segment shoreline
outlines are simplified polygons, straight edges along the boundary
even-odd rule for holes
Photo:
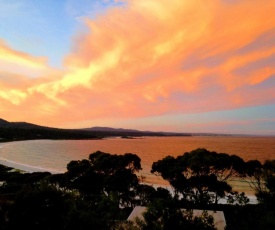
[[[58,138],[54,139],[50,138],[42,138],[26,139],[14,139],[6,140],[0,139],[0,144],[3,143],[18,142],[23,141],[27,141],[44,140],[54,140],[59,141],[66,140],[70,141],[68,140],[102,140],[106,137],[93,137],[89,138]]]
[[[6,166],[11,167],[11,168],[23,171],[27,173],[42,172],[49,172],[53,174],[55,174],[64,173],[64,172],[52,169],[48,170],[45,169],[40,167],[31,166],[23,164],[22,164],[8,160],[2,159],[0,159],[0,164]]]
[[[0,165],[2,165],[10,167],[16,170],[20,170],[23,173],[45,172],[49,172],[52,174],[54,174],[65,173],[65,172],[54,170],[45,170],[45,169],[40,167],[30,166],[23,164],[18,163],[11,161],[0,159]],[[166,189],[170,192],[173,197],[175,195],[174,190],[171,185],[167,184],[159,184],[147,182],[142,182],[141,184],[147,185],[151,186],[156,189],[158,188],[162,188]],[[249,204],[256,204],[258,203],[257,198],[255,195],[249,193],[245,193],[245,194],[249,199],[248,205]],[[226,204],[227,202],[225,198],[221,198],[218,203],[221,204]],[[242,192],[244,191],[240,191],[238,192]]]

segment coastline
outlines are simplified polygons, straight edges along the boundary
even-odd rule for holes
[[[63,173],[65,172],[53,170],[45,170],[44,168],[38,167],[30,166],[23,164],[21,164],[11,161],[0,159],[0,165],[2,165],[10,167],[16,170],[20,170],[23,173],[45,172],[49,172],[53,174]],[[168,190],[172,195],[173,196],[175,195],[174,190],[171,185],[167,184],[160,184],[145,182],[144,182],[140,184],[143,184],[151,186],[156,189],[159,188],[163,188]],[[247,204],[256,204],[258,203],[257,198],[255,195],[249,193],[245,193],[248,198],[249,198],[249,203]],[[218,201],[219,204],[225,204],[227,203],[226,199],[223,198]],[[243,191],[238,191],[241,192]]]
[[[0,159],[0,164],[5,166],[12,167],[10,168],[21,170],[27,173],[40,172],[49,172],[53,174],[63,173],[65,172],[54,170],[55,169],[47,170],[46,169],[39,167],[31,166],[23,164],[22,164],[8,160],[2,159]]]
[[[0,159],[0,164],[1,164],[30,173],[35,172],[49,172],[53,174],[60,173],[64,173],[66,170],[63,171],[58,169],[51,169],[47,167],[51,167],[49,163],[47,166],[43,166],[43,168],[35,165],[39,165],[40,164],[36,164],[33,166],[29,165],[29,162],[22,164],[18,161],[18,162],[10,160],[8,160],[8,156],[6,156],[6,160],[4,156],[4,158]],[[254,194],[254,191],[250,190],[246,183],[245,183],[240,180],[236,180],[229,184],[236,190],[240,192],[245,192],[245,193],[250,199],[255,200],[256,198]],[[169,184],[164,184],[159,180],[155,180],[155,178],[151,178],[148,171],[148,176],[147,178],[147,173],[142,172],[146,179],[145,180],[148,185],[152,185],[155,187],[164,187],[168,189],[168,190],[172,190],[169,188]],[[11,145],[8,143],[15,142],[25,142],[29,141],[46,140],[51,140],[58,141],[61,139],[31,139],[29,140],[19,140],[0,142],[0,150],[3,144],[4,145]],[[126,140],[127,145],[133,142],[129,142],[132,140]],[[150,157],[152,156],[147,153],[146,157]],[[146,163],[144,168],[149,167]],[[118,139],[116,138],[109,138],[112,140],[113,139]],[[122,141],[117,142],[122,144]],[[12,150],[8,152],[12,153]],[[100,139],[102,140],[106,139],[104,138],[105,139]],[[139,151],[142,152],[142,150]],[[118,138],[121,139],[123,138]],[[67,140],[69,139],[64,139]],[[139,140],[134,140],[137,141]]]

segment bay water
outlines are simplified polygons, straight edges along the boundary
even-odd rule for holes
[[[199,148],[203,148],[220,153],[236,154],[246,160],[256,159],[262,162],[268,160],[275,159],[275,137],[234,136],[187,136],[185,137],[144,137],[131,139],[119,138],[108,138],[100,140],[37,140],[23,141],[0,143],[0,164],[23,170],[32,172],[37,171],[49,171],[53,173],[62,173],[66,171],[66,167],[69,162],[73,160],[77,160],[88,159],[89,155],[98,150],[112,154],[117,154],[132,153],[136,154],[140,157],[143,170],[138,174],[146,177],[145,181],[150,184],[159,184],[168,185],[161,178],[150,173],[152,163],[169,155],[176,157],[192,150]],[[235,185],[241,190],[249,191],[248,185],[234,181]]]

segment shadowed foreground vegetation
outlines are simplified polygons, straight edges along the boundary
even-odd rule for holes
[[[136,173],[142,170],[140,158],[136,155],[129,153],[122,155],[114,155],[98,151],[90,154],[89,158],[68,163],[66,172],[62,174],[53,174],[46,172],[26,173],[4,166],[0,165],[0,180],[2,184],[0,188],[0,229],[48,229],[137,229],[196,229],[215,229],[212,216],[205,214],[200,217],[192,217],[192,209],[215,210],[224,211],[227,224],[227,230],[246,229],[275,229],[275,160],[268,161],[263,164],[256,160],[246,162],[237,156],[220,153],[210,152],[205,149],[197,149],[176,158],[169,156],[153,163],[151,172],[161,176],[169,182],[174,191],[173,196],[168,190],[161,188],[156,189],[146,184],[142,184]],[[248,203],[248,198],[242,193],[236,193],[228,183],[228,179],[237,177],[246,180],[255,190],[259,203],[254,205]],[[144,220],[139,219],[134,222],[125,221],[135,206],[148,206],[147,211],[144,215]],[[219,199],[226,199],[228,204],[219,204]],[[184,213],[180,209],[184,209],[190,210]]]

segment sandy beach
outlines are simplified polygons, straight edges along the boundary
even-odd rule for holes
[[[31,166],[7,160],[0,159],[0,164],[10,167],[27,172],[31,173],[36,172],[45,172],[47,171],[53,174],[62,173],[64,172],[52,170],[46,170],[40,167]]]
[[[31,166],[24,164],[11,161],[10,160],[0,159],[0,164],[20,170],[31,173],[36,172],[45,172],[47,171],[53,174],[61,173],[65,173],[64,172],[55,170],[46,170],[43,168],[39,167]],[[255,204],[257,203],[257,199],[255,195],[254,196],[254,191],[250,188],[246,182],[239,180],[233,180],[229,182],[229,184],[234,187],[233,188],[239,192],[245,192],[246,195],[249,199],[249,204]],[[155,183],[155,180],[153,183],[147,182],[142,183],[146,184],[151,186],[155,188],[161,187],[166,189],[169,190],[172,195],[174,194],[174,191],[167,181],[163,181],[165,182],[163,184]],[[221,199],[220,198],[219,203],[224,204],[226,204],[226,199]]]

